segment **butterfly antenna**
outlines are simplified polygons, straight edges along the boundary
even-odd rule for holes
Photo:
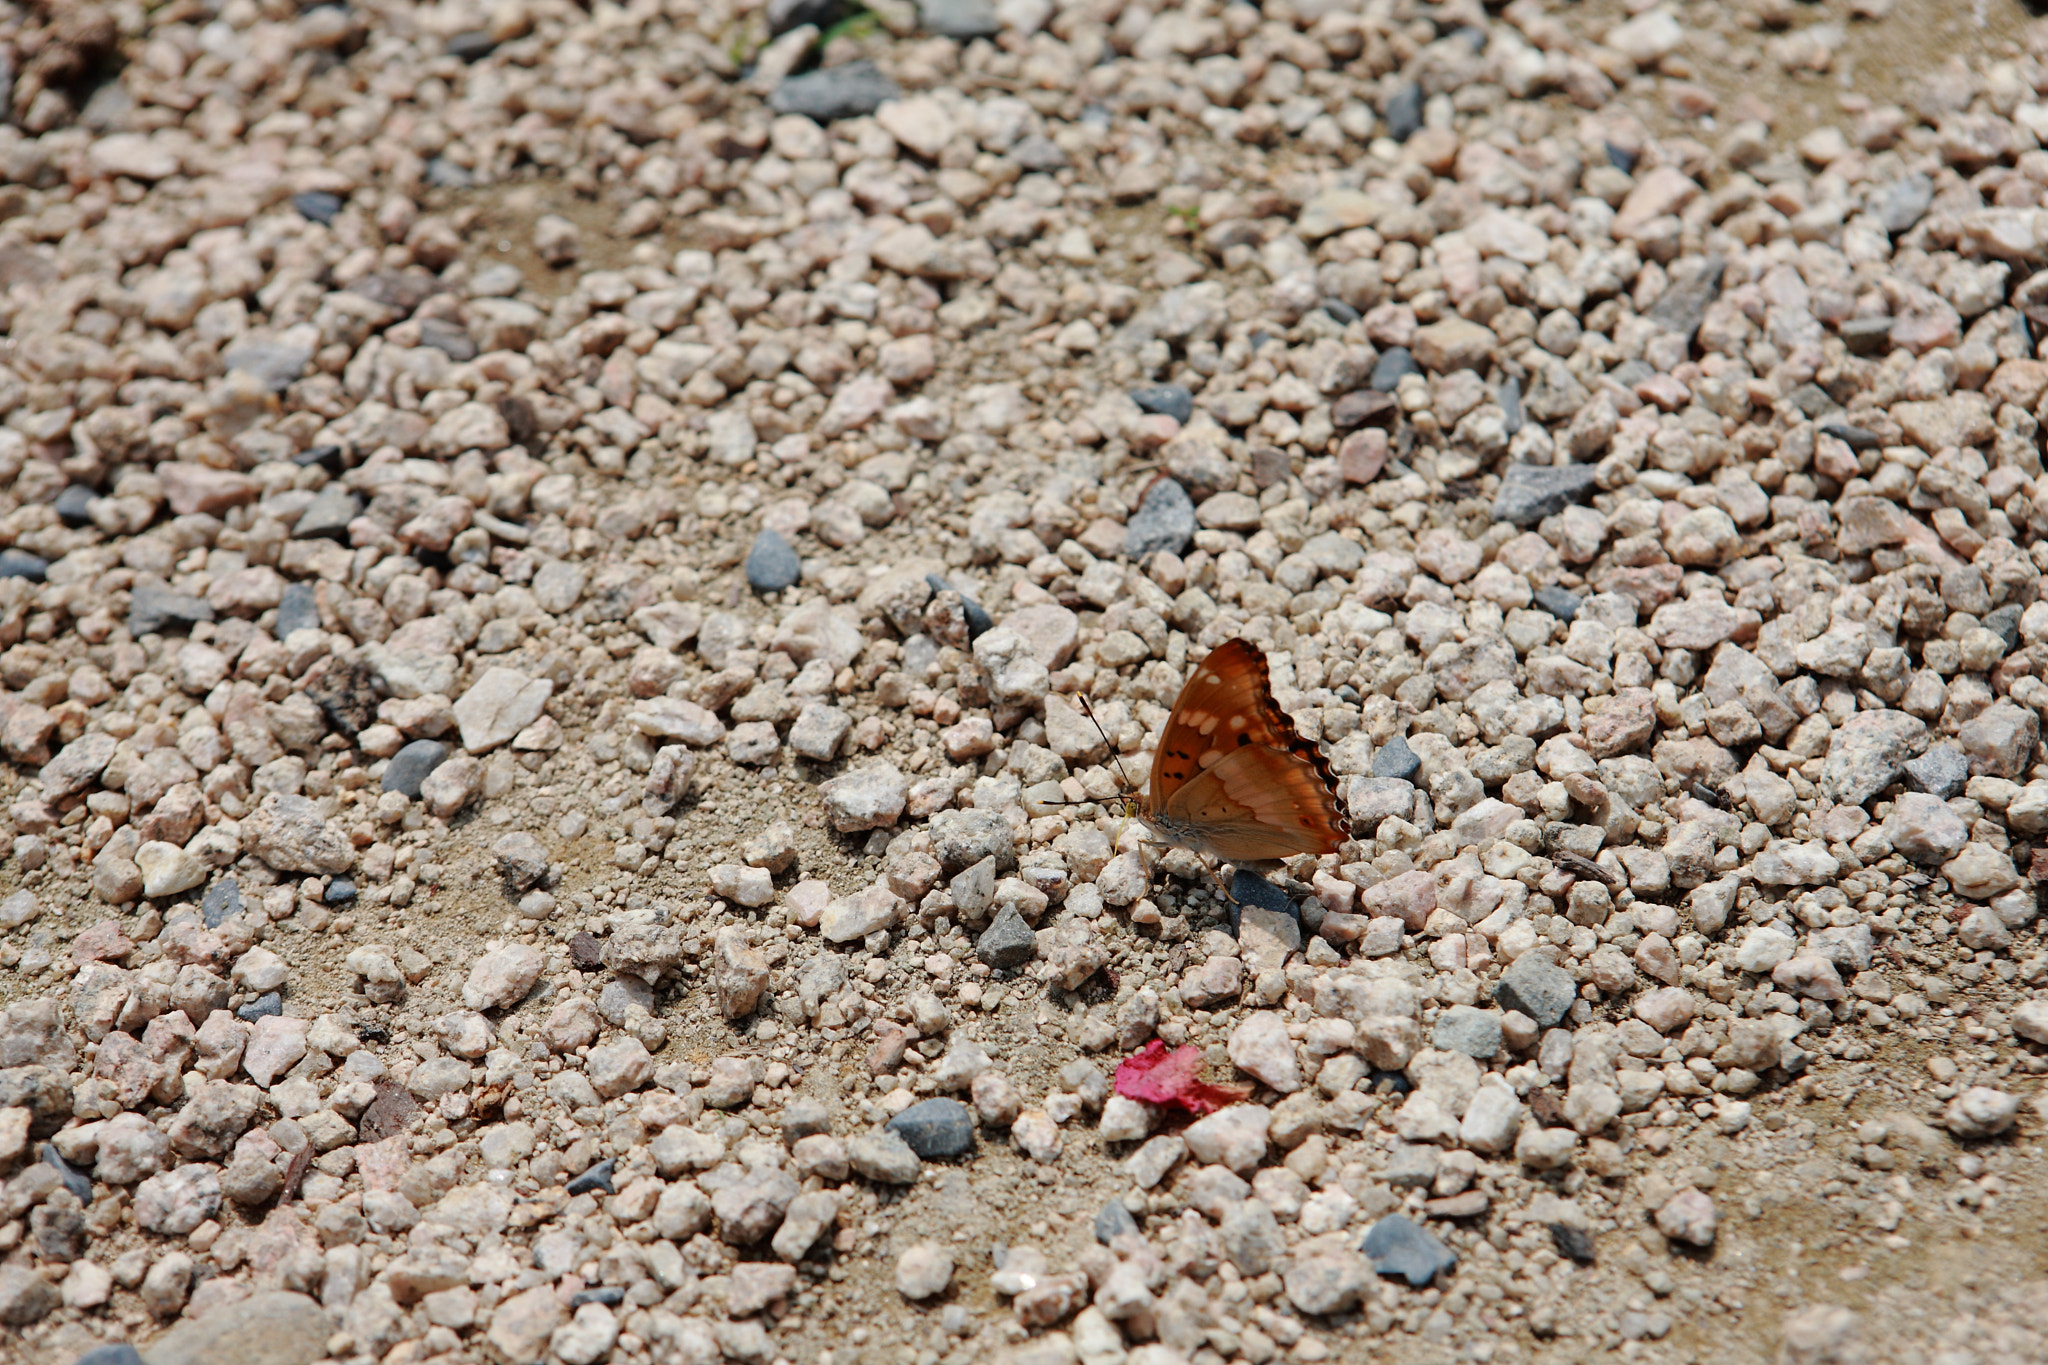
[[[1094,712],[1090,703],[1085,695],[1079,695],[1078,700],[1081,708],[1103,739],[1125,788],[1127,794],[1135,794],[1136,786],[1129,777],[1121,762],[1120,756],[1114,743],[1107,734]]]

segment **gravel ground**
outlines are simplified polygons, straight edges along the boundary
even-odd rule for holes
[[[1992,1362],[2047,1359],[2048,964],[2036,920],[2046,835],[2048,341],[2048,29],[2000,2],[1967,13],[1917,0],[1618,7],[1288,0],[1152,11],[1134,0],[637,1],[12,3],[0,20],[0,799],[0,1359],[60,1365],[490,1362],[1263,1365],[1270,1361]],[[1265,649],[1279,700],[1338,773],[1357,837],[1338,854],[1212,875],[1187,853],[1151,859],[1119,808],[1194,660],[1234,636]],[[1187,1046],[1248,1096],[1201,1119],[1114,1093],[1118,1061],[1150,1043]]]

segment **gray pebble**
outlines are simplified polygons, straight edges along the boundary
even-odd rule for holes
[[[744,571],[750,586],[758,593],[779,592],[792,586],[801,579],[802,561],[796,551],[782,535],[773,529],[764,528],[758,534],[745,560]]]
[[[2024,607],[2017,603],[2009,603],[1994,610],[1984,617],[1983,626],[1998,636],[2003,642],[2008,652],[2018,649],[2020,641],[2019,623],[2024,613]]]
[[[295,523],[291,534],[294,539],[324,538],[341,542],[347,542],[349,524],[362,514],[363,501],[339,482],[328,484],[318,492]]]
[[[1433,1029],[1433,1045],[1440,1050],[1457,1052],[1483,1060],[1499,1054],[1502,1040],[1501,1020],[1498,1014],[1468,1006],[1453,1006],[1439,1014]]]
[[[607,1194],[616,1194],[613,1177],[617,1162],[613,1159],[608,1158],[597,1163],[567,1182],[566,1191],[571,1196],[600,1190]]]
[[[42,1162],[55,1170],[65,1186],[84,1204],[91,1204],[93,1197],[93,1183],[89,1175],[75,1168],[66,1161],[53,1144],[45,1143],[40,1146],[39,1155]]]
[[[1413,1288],[1426,1288],[1439,1273],[1456,1269],[1458,1256],[1432,1233],[1404,1216],[1396,1214],[1383,1218],[1368,1232],[1361,1247],[1380,1275],[1404,1279]]]
[[[303,217],[310,221],[329,225],[344,207],[344,201],[339,195],[325,191],[305,191],[292,196],[292,207]]]
[[[822,30],[828,28],[840,18],[842,11],[841,0],[770,0],[764,12],[771,34],[778,35],[804,25],[813,25]]]
[[[10,548],[0,551],[0,579],[20,577],[35,582],[44,582],[48,566],[47,560],[23,550]]]
[[[444,52],[465,62],[475,62],[489,55],[497,47],[497,41],[485,30],[468,30],[453,35],[445,41]]]
[[[1367,384],[1372,391],[1391,394],[1401,379],[1407,375],[1421,372],[1408,348],[1395,346],[1382,353],[1375,363]]]
[[[874,113],[884,102],[902,97],[900,88],[870,61],[859,60],[790,77],[781,82],[769,100],[774,112],[802,114],[822,123]]]
[[[1124,546],[1125,556],[1134,562],[1141,562],[1153,554],[1163,551],[1180,554],[1192,539],[1196,529],[1194,504],[1185,489],[1173,479],[1160,478],[1146,492],[1137,510],[1127,522]]]
[[[1567,590],[1553,585],[1537,589],[1533,595],[1533,604],[1567,624],[1573,621],[1579,608],[1581,599]]]
[[[1525,422],[1525,414],[1522,402],[1521,384],[1519,380],[1511,375],[1498,389],[1498,402],[1504,413],[1503,430],[1510,438],[1521,430]]]
[[[1184,424],[1191,419],[1194,409],[1193,392],[1183,385],[1168,384],[1141,387],[1130,391],[1129,395],[1141,410],[1151,414],[1168,416]]]
[[[1970,769],[1969,760],[1960,748],[1950,743],[1933,747],[1922,755],[1906,761],[1901,767],[1908,788],[1947,800],[1962,793],[1967,783]]]
[[[246,1003],[236,1010],[237,1017],[251,1023],[265,1017],[281,1016],[282,1012],[281,992],[271,991]]]
[[[1494,990],[1495,1001],[1505,1010],[1518,1010],[1546,1028],[1554,1026],[1565,1016],[1577,994],[1576,983],[1570,973],[1532,952],[1517,959],[1502,975]]]
[[[1590,494],[1595,486],[1595,468],[1589,465],[1552,466],[1517,464],[1510,467],[1503,478],[1492,509],[1493,520],[1521,526],[1532,525]]]
[[[449,756],[449,746],[436,740],[420,739],[406,744],[391,759],[382,778],[381,791],[398,791],[409,799],[418,799],[423,781]]]
[[[1412,781],[1422,762],[1403,737],[1395,736],[1373,755],[1371,773],[1373,777]]]
[[[317,629],[321,623],[314,586],[307,582],[294,582],[285,587],[277,611],[275,638],[282,640],[298,629]]]
[[[972,1111],[961,1101],[949,1098],[932,1098],[913,1104],[885,1125],[886,1129],[899,1135],[920,1158],[928,1160],[953,1158],[967,1154],[974,1146],[974,1121]]]
[[[980,960],[992,968],[1006,970],[1017,968],[1032,960],[1037,955],[1035,933],[1014,906],[1006,906],[977,940],[976,952]]]
[[[1689,341],[1696,333],[1707,309],[1718,297],[1726,263],[1724,257],[1714,256],[1707,259],[1697,274],[1682,283],[1674,284],[1663,293],[1645,314],[1647,318]]]
[[[1241,910],[1245,907],[1253,907],[1292,917],[1297,914],[1295,903],[1286,891],[1254,872],[1240,868],[1235,871],[1229,888],[1231,901],[1230,916],[1234,932]]]
[[[62,523],[67,527],[76,528],[91,524],[90,506],[98,495],[92,488],[79,484],[72,484],[62,489],[52,507]]]
[[[1422,128],[1423,92],[1419,83],[1409,82],[1401,87],[1387,103],[1384,113],[1388,134],[1395,142],[1404,143]]]
[[[217,927],[243,910],[243,902],[236,879],[231,875],[215,883],[207,889],[202,899],[201,911],[204,922],[209,929]]]
[[[1000,22],[990,0],[921,0],[918,7],[922,27],[931,32],[964,42],[977,38],[993,38],[1000,30]]]
[[[214,618],[213,608],[202,598],[189,594],[175,592],[156,584],[138,583],[132,591],[129,621],[129,632],[136,637],[161,632],[168,626],[187,626],[200,622],[211,622]]]
[[[143,1359],[133,1344],[126,1342],[114,1342],[95,1347],[76,1358],[72,1365],[143,1365]]]
[[[1119,1198],[1107,1201],[1094,1220],[1093,1230],[1097,1241],[1108,1245],[1118,1235],[1139,1233],[1140,1229],[1135,1218]]]
[[[328,905],[335,906],[352,904],[357,898],[358,890],[354,880],[348,877],[338,876],[331,879],[323,893],[323,902]]]

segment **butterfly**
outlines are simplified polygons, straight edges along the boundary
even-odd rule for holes
[[[1132,799],[1135,812],[1160,841],[1221,861],[1246,862],[1336,851],[1351,835],[1348,811],[1337,789],[1337,779],[1317,744],[1303,737],[1275,699],[1264,653],[1245,639],[1229,639],[1193,668],[1177,699],[1155,751],[1148,795]]]

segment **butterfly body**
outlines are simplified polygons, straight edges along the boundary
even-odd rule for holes
[[[1317,745],[1301,735],[1274,697],[1264,653],[1246,640],[1233,639],[1218,647],[1194,667],[1175,704],[1155,752],[1149,789],[1136,811],[1158,840],[1220,861],[1246,862],[1336,851],[1350,836],[1348,813],[1337,788],[1337,780]]]

